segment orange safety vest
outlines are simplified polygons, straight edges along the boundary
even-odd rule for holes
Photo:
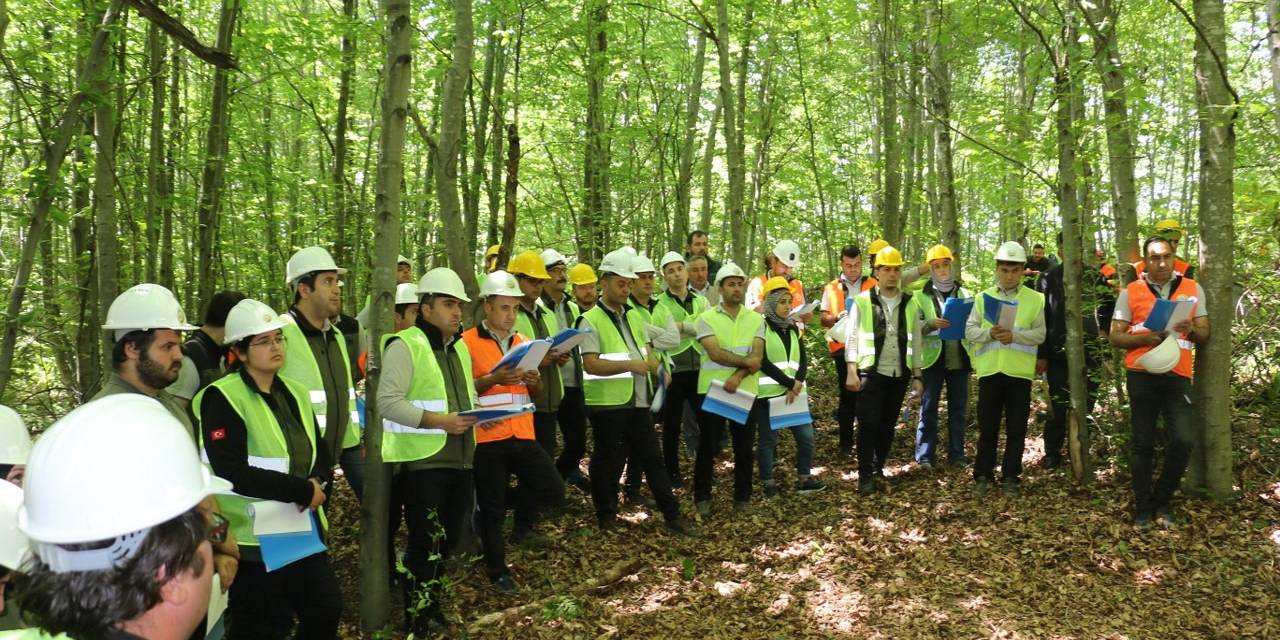
[[[844,289],[839,276],[825,286],[823,295],[826,309],[838,316],[845,306],[846,302]],[[860,293],[872,288],[878,284],[878,280],[873,277],[867,276],[861,278]],[[827,346],[830,353],[836,353],[844,349],[844,343],[827,339]]]
[[[1131,310],[1130,334],[1138,334],[1151,333],[1150,329],[1143,324],[1153,308],[1157,298],[1151,286],[1144,280],[1138,280],[1129,284],[1127,288],[1129,305]],[[1192,378],[1193,346],[1185,333],[1176,337],[1180,352],[1180,360],[1171,373],[1190,379]],[[1195,280],[1179,276],[1179,281],[1171,292],[1170,300],[1178,300],[1196,297],[1197,289]],[[1136,361],[1144,354],[1152,349],[1148,345],[1128,350],[1125,356],[1125,364],[1127,369],[1135,371],[1145,371]],[[1193,308],[1192,318],[1196,314]]]
[[[479,327],[473,327],[462,334],[462,339],[470,352],[473,377],[477,379],[493,370],[504,355],[497,341],[491,337],[484,337],[479,334]],[[535,440],[533,414],[529,413],[486,424],[475,429],[476,443],[494,442],[513,438],[527,440]],[[477,395],[477,408],[514,404],[523,404],[531,402],[528,388],[524,384],[511,385],[495,385]],[[515,332],[511,344],[512,348],[527,340],[521,335]]]
[[[1190,268],[1190,264],[1186,261],[1180,258],[1175,257],[1174,268],[1175,275],[1180,275],[1185,276]],[[1132,264],[1135,269],[1136,277],[1141,278],[1145,271],[1145,261],[1140,260]]]

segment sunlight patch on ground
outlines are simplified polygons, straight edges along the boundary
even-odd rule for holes
[[[893,533],[894,523],[877,517],[869,517],[867,520],[869,526],[874,530],[885,535],[889,535]]]
[[[740,592],[745,593],[752,590],[752,585],[747,582],[719,581],[714,583],[713,587],[718,594],[723,597],[730,597]]]
[[[848,634],[861,624],[869,613],[869,608],[865,601],[865,597],[858,591],[847,585],[828,578],[820,579],[818,588],[806,595],[807,615],[820,628]]]
[[[1135,571],[1134,578],[1135,583],[1139,586],[1155,586],[1162,582],[1166,574],[1166,570],[1161,567],[1144,567]]]
[[[632,511],[617,514],[618,519],[634,525],[640,524],[646,522],[651,516],[647,510],[641,509],[637,509]]]
[[[898,538],[906,542],[913,543],[925,543],[928,539],[927,535],[920,529],[912,529],[898,533]]]
[[[766,610],[767,614],[774,616],[781,614],[789,608],[793,599],[790,593],[785,592],[778,595]]]
[[[803,558],[807,557],[821,550],[821,546],[809,537],[805,536],[794,540],[787,544],[775,547],[765,546],[756,547],[752,554],[759,564],[771,565],[781,561]]]
[[[1270,541],[1280,547],[1280,528],[1274,528],[1270,533],[1268,537]]]
[[[1275,482],[1266,486],[1266,491],[1260,494],[1259,497],[1266,502],[1275,505],[1280,505],[1280,482]]]

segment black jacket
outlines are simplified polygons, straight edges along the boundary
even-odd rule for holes
[[[1036,288],[1045,298],[1046,337],[1037,350],[1037,359],[1066,360],[1065,346],[1067,329],[1064,273],[1062,264],[1057,264],[1039,278]],[[1108,330],[1109,320],[1114,310],[1116,300],[1103,275],[1095,268],[1086,266],[1082,275],[1081,292],[1084,309],[1083,318],[1083,328],[1087,355],[1090,362],[1094,362],[1098,349],[1094,348],[1100,341],[1098,329]]]
[[[191,359],[198,372],[199,380],[197,391],[207,386],[222,376],[225,370],[226,348],[218,344],[204,331],[197,330],[183,343],[182,348],[183,355]]]

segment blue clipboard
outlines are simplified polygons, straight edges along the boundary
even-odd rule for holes
[[[328,550],[320,539],[319,530],[314,511],[310,516],[311,528],[307,531],[257,536],[261,553],[267,572],[271,572],[305,558]]]
[[[942,317],[949,322],[950,326],[939,331],[939,338],[943,340],[964,340],[964,327],[974,305],[974,300],[971,296],[967,298],[948,298],[943,305]]]

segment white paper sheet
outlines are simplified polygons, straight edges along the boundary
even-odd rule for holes
[[[311,529],[311,515],[309,510],[305,509],[300,511],[297,504],[274,501],[259,501],[248,506],[249,514],[253,520],[253,531],[255,536],[303,532]]]
[[[745,391],[741,387],[733,393],[729,393],[725,388],[723,382],[718,380],[712,380],[707,394],[707,398],[726,404],[734,406],[745,411],[749,412],[756,397],[755,395]]]
[[[794,317],[812,312],[820,306],[820,301],[813,301],[793,308],[789,314],[789,317]]]

